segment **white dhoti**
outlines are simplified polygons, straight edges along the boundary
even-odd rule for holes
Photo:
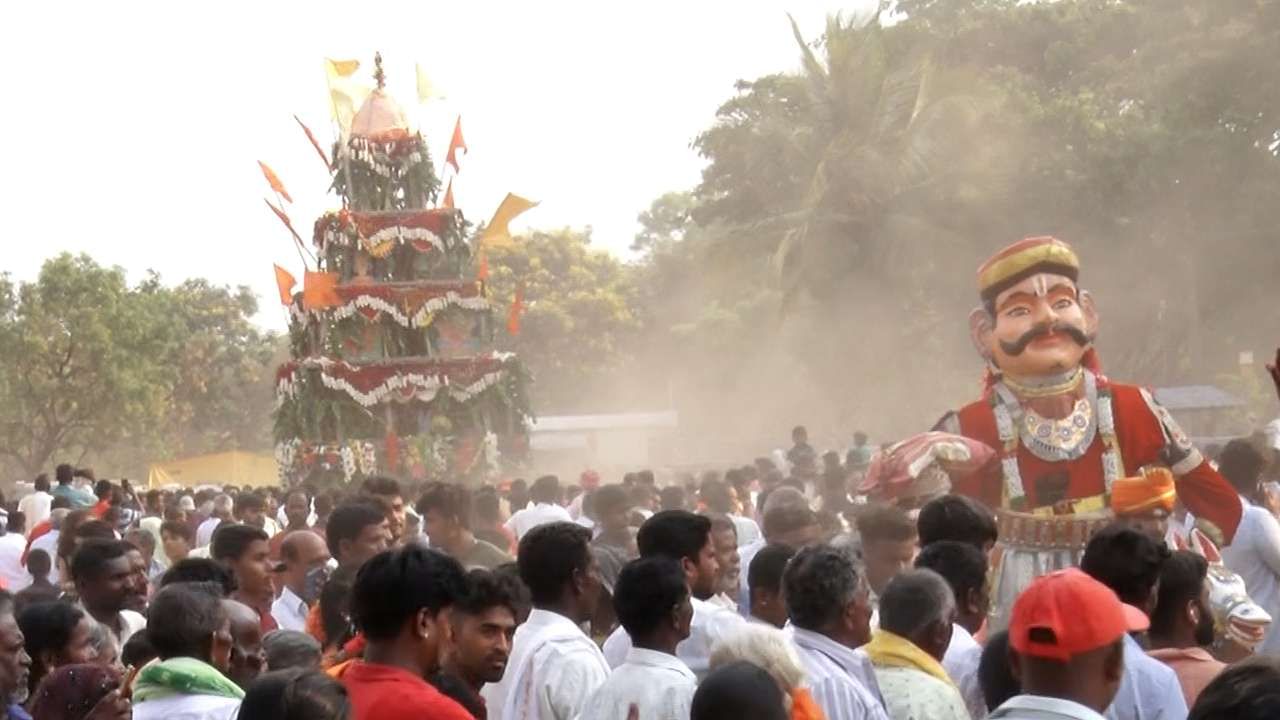
[[[1090,537],[1095,531],[1114,520],[1110,513],[1054,515],[1031,514],[999,509],[997,515],[999,538],[993,557],[991,580],[991,605],[988,623],[989,633],[1007,628],[1013,604],[1017,597],[1037,576],[1078,565]]]

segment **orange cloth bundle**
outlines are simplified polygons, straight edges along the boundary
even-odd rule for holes
[[[1161,511],[1166,515],[1172,513],[1176,499],[1176,493],[1173,475],[1167,468],[1157,467],[1143,470],[1142,476],[1122,478],[1115,481],[1111,490],[1111,508],[1118,515],[1140,515]]]

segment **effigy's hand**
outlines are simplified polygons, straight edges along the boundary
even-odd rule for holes
[[[1280,348],[1277,348],[1275,361],[1266,366],[1275,386],[1278,398],[1280,398]]]

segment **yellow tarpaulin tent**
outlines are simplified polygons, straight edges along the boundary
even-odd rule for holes
[[[148,484],[152,489],[170,485],[193,487],[203,485],[269,486],[279,484],[279,478],[276,461],[272,456],[239,451],[231,451],[163,462],[150,465]]]

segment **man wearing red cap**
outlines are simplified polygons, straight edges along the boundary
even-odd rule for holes
[[[1009,626],[1010,666],[1023,691],[992,711],[990,720],[1103,720],[1103,714],[1115,696],[1124,674],[1125,636],[1148,629],[1148,619],[1139,609],[1123,604],[1112,590],[1079,570],[1072,568],[1053,572],[1035,579],[1014,603]]]
[[[1036,574],[1075,564],[1091,531],[1110,521],[1107,512],[1113,484],[1150,466],[1166,466],[1175,479],[1177,495],[1195,516],[1215,524],[1229,543],[1242,515],[1241,503],[1225,480],[1209,465],[1170,416],[1144,388],[1111,382],[1102,374],[1093,345],[1099,319],[1091,296],[1078,287],[1079,261],[1071,247],[1052,237],[1035,237],[1012,244],[984,263],[977,274],[982,305],[970,314],[971,337],[988,367],[985,396],[945,417],[935,429],[979,440],[997,451],[997,457],[977,471],[954,479],[955,491],[984,500],[998,510],[1003,557],[997,569],[995,607],[1002,613]]]

